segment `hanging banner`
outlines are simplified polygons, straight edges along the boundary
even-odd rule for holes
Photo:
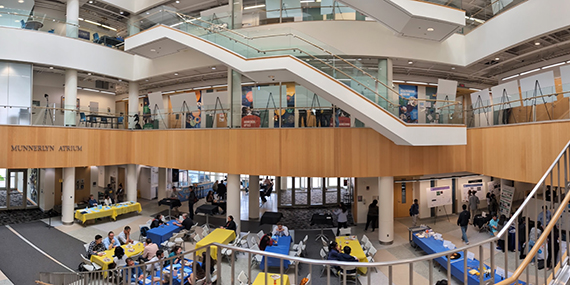
[[[418,123],[418,112],[417,108],[418,88],[417,86],[403,85],[399,85],[399,92],[402,96],[399,100],[399,116],[404,122],[409,123]]]
[[[195,93],[196,103],[197,110],[194,110],[189,113],[187,113],[186,118],[186,128],[200,128],[201,126],[201,121],[202,97],[200,92],[193,92]]]
[[[462,201],[464,202],[468,202],[469,196],[469,191],[473,192],[474,191],[476,192],[476,196],[478,197],[480,201],[484,201],[486,198],[485,196],[486,194],[484,190],[484,185],[483,181],[478,183],[474,183],[464,184],[462,186]]]
[[[260,126],[261,121],[259,116],[252,115],[248,115],[243,117],[242,116],[241,127],[244,128],[259,128]]]
[[[428,203],[428,207],[432,208],[435,207],[449,205],[453,204],[452,203],[452,195],[451,186],[438,186],[440,187],[436,187],[426,188]]]
[[[501,215],[505,215],[509,219],[513,199],[515,190],[515,188],[510,186],[503,185],[501,188],[501,193],[499,205],[500,213]]]

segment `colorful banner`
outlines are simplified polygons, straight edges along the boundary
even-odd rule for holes
[[[417,110],[418,86],[403,85],[399,85],[399,92],[401,96],[399,100],[399,116],[404,122],[409,123],[418,123],[418,108]]]
[[[501,193],[499,205],[499,211],[501,215],[505,215],[508,219],[510,217],[510,213],[513,199],[515,191],[515,188],[510,186],[504,185],[502,185],[501,189]]]
[[[464,202],[468,202],[469,196],[469,191],[474,191],[476,192],[476,196],[478,197],[480,201],[484,201],[486,198],[485,196],[486,194],[484,190],[484,185],[483,181],[478,183],[474,183],[464,184],[462,186],[462,201]]]
[[[193,111],[189,113],[187,113],[186,118],[186,128],[201,128],[201,116],[202,102],[201,93],[199,92],[195,92],[196,100],[197,111]]]

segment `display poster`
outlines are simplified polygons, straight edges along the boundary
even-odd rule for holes
[[[399,85],[399,92],[401,96],[399,100],[399,116],[404,122],[409,123],[418,123],[418,111],[417,106],[418,90],[418,86],[403,85]]]
[[[426,87],[426,99],[428,99],[425,103],[425,109],[426,123],[431,124],[436,124],[441,123],[440,119],[440,115],[436,108],[436,101],[428,101],[431,100],[436,100],[437,96],[437,88],[433,87]]]
[[[503,185],[501,188],[501,193],[499,205],[499,211],[501,215],[505,215],[508,219],[509,218],[513,199],[515,190],[515,188],[511,186]]]
[[[201,117],[202,103],[201,92],[195,92],[197,110],[192,111],[186,114],[186,128],[201,128]]]
[[[487,191],[488,192],[492,194],[498,195],[500,192],[500,180],[496,180],[488,182],[488,186]]]
[[[259,116],[252,115],[248,115],[243,117],[242,116],[241,127],[244,128],[259,128],[261,123],[260,118]]]
[[[286,87],[286,100],[288,109],[287,109],[282,112],[281,118],[282,122],[281,123],[281,127],[287,128],[291,128],[295,127],[295,116],[294,112],[295,102],[295,87],[294,83],[292,84],[287,84]]]
[[[452,204],[452,195],[451,186],[440,186],[436,187],[426,188],[428,203],[428,207],[432,208],[441,206],[450,205]]]
[[[464,202],[468,202],[469,196],[469,191],[474,191],[476,192],[476,196],[478,197],[480,201],[484,201],[486,198],[485,196],[486,194],[484,190],[484,185],[483,181],[478,183],[473,183],[463,184],[462,187],[462,201]]]

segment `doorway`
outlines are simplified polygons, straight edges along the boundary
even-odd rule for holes
[[[24,209],[28,205],[33,206],[32,202],[28,202],[27,179],[27,169],[3,169],[4,174],[0,176],[3,180],[0,184],[0,209]]]
[[[409,210],[414,201],[412,183],[402,183],[394,183],[394,218],[405,217],[409,217]]]

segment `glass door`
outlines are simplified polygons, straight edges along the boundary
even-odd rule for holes
[[[26,179],[27,181],[27,169],[13,170],[8,169],[7,174],[7,178],[6,193],[7,209],[22,209],[26,207],[27,205],[32,203],[28,203],[27,186]]]
[[[7,169],[0,169],[0,209],[6,209],[7,207],[7,181],[8,183]]]

